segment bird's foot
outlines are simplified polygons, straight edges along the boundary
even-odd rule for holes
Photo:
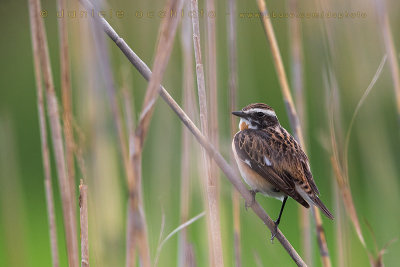
[[[273,243],[273,241],[276,236],[277,235],[279,222],[274,221],[274,228],[271,232],[271,243]]]
[[[255,200],[256,193],[259,191],[255,190],[249,190],[250,194],[252,195],[252,199],[250,203],[249,204],[246,200],[245,205],[245,206],[246,212],[250,206],[251,207],[254,204]]]

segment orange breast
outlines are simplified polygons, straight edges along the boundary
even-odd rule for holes
[[[241,131],[249,128],[249,126],[246,122],[242,121],[240,124],[240,127],[239,127]]]

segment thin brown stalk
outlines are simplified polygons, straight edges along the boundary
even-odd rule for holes
[[[133,113],[135,109],[133,103],[134,103],[131,91],[132,89],[132,81],[130,75],[128,71],[128,66],[125,65],[123,69],[121,70],[122,74],[122,77],[123,81],[121,93],[122,93],[122,100],[124,108],[125,123],[127,130],[127,135],[129,139],[129,143],[133,134],[133,133],[135,125],[135,118],[133,115]]]
[[[237,93],[238,89],[237,56],[237,44],[236,21],[236,0],[228,0],[228,7],[229,13],[227,25],[228,25],[228,52],[229,66],[229,80],[230,110],[231,112],[237,110]],[[241,267],[241,247],[240,224],[240,196],[237,190],[232,190],[232,205],[233,219],[234,241],[235,267]],[[231,139],[236,134],[237,128],[236,119],[231,115],[230,123],[231,135]],[[232,166],[236,167],[236,174],[238,174],[237,166],[234,160],[234,156],[231,150],[230,158],[230,162]]]
[[[134,141],[134,136],[135,120],[133,114],[134,109],[132,95],[130,91],[131,89],[131,81],[128,75],[128,69],[123,67],[122,72],[122,77],[123,81],[122,92],[125,120],[125,123],[127,131],[127,135],[129,139],[129,151],[127,156],[127,164],[126,168],[129,168],[129,174],[133,176],[127,179],[132,182],[132,186],[128,181],[128,187],[133,186],[135,179],[131,165],[133,163],[134,149],[133,151]],[[132,221],[133,217],[131,207],[132,206],[128,205],[127,212],[128,213],[127,220],[127,226],[131,225],[127,229],[126,246],[126,265],[132,266],[136,266],[136,254],[137,238],[138,234],[135,233],[134,221]],[[138,218],[142,218],[137,215],[136,216]]]
[[[294,136],[301,144],[304,149],[304,142],[298,115],[297,114],[292,97],[289,86],[288,81],[279,49],[272,24],[270,19],[267,15],[268,12],[264,0],[256,0],[260,11],[265,32],[270,46],[273,59],[278,78],[281,88],[285,103],[286,108],[291,126],[293,131]]]
[[[268,12],[264,0],[256,0],[260,11],[265,32],[270,46],[273,59],[278,78],[281,88],[285,103],[286,108],[291,126],[293,131],[294,136],[301,144],[304,150],[304,142],[298,115],[297,114],[289,86],[288,81],[281,56],[279,48],[274,31],[270,18],[267,15]]]
[[[293,135],[305,151],[305,145],[301,129],[299,118],[297,114],[290,90],[286,74],[276,38],[272,24],[269,16],[267,16],[268,12],[264,0],[256,0],[262,17],[262,21],[264,28],[271,50],[275,67],[283,96],[291,127],[293,131]],[[314,206],[311,207],[316,226],[320,255],[324,266],[329,267],[331,263],[326,240],[325,234],[323,229],[321,216],[318,208]]]
[[[47,128],[45,116],[45,112],[43,94],[42,74],[41,73],[38,42],[37,35],[33,33],[37,33],[36,24],[33,20],[34,18],[34,14],[30,13],[31,26],[33,51],[34,66],[37,94],[37,100],[40,134],[41,139],[42,159],[43,166],[45,177],[44,175],[44,180],[48,218],[50,239],[50,243],[52,259],[52,264],[54,267],[58,267],[59,263],[57,239],[56,219],[55,217],[54,202],[52,186],[51,169],[47,135]],[[30,12],[34,11],[30,8]]]
[[[83,180],[81,180],[79,188],[80,195],[79,200],[80,214],[81,242],[81,267],[89,267],[89,246],[88,225],[88,217],[87,196],[87,185],[83,184]]]
[[[190,191],[190,183],[189,179],[190,171],[189,163],[190,153],[190,133],[187,129],[183,128],[182,150],[181,165],[181,178],[180,201],[181,202],[180,209],[180,219],[181,223],[185,222],[188,218],[189,214],[189,203],[190,199],[189,195]],[[178,260],[178,266],[188,266],[187,258],[188,248],[189,244],[187,238],[187,232],[184,228],[179,235]],[[187,105],[187,99],[184,102],[184,109]],[[184,98],[187,98],[186,94]]]
[[[301,125],[306,125],[305,120],[305,109],[306,107],[304,91],[303,62],[303,52],[302,35],[301,20],[296,18],[292,19],[289,19],[289,35],[290,39],[291,69],[291,77],[293,89],[295,93],[295,98],[296,110],[298,114],[299,120]],[[299,0],[289,0],[289,12],[294,13],[298,12]],[[303,128],[303,135],[304,133],[304,126]]]
[[[306,125],[305,116],[305,101],[304,92],[303,69],[303,56],[301,24],[301,19],[293,18],[289,20],[289,32],[290,44],[291,66],[291,78],[292,84],[295,94],[295,104],[298,114],[300,123],[303,127],[303,134],[306,135],[304,130]],[[306,262],[311,263],[312,261],[312,251],[310,219],[309,212],[303,206],[299,206],[301,237],[303,252]],[[290,0],[288,4],[289,12],[296,14],[298,11],[299,0]]]
[[[143,208],[140,208],[143,202],[141,190],[142,172],[142,152],[143,144],[147,134],[151,119],[155,106],[154,104],[158,95],[160,86],[172,49],[175,35],[179,20],[169,15],[161,24],[159,38],[154,63],[153,74],[150,79],[144,100],[138,125],[135,131],[133,143],[134,148],[132,161],[135,180],[129,190],[129,216],[134,218],[138,215],[141,220],[132,220],[127,232],[132,234],[139,233],[137,240],[138,249],[141,256],[143,266],[151,266],[150,255],[147,234],[147,227]],[[183,2],[182,0],[168,0],[165,10],[181,10]],[[132,262],[128,261],[126,266],[131,266]],[[134,243],[134,238],[130,237]],[[135,230],[143,230],[138,232]]]
[[[160,86],[161,89],[159,93],[164,100],[176,114],[185,126],[189,129],[201,146],[205,148],[207,152],[215,161],[227,178],[235,187],[248,203],[253,203],[250,207],[255,213],[267,226],[272,231],[274,228],[274,223],[270,217],[266,213],[257,201],[252,202],[253,197],[246,187],[241,181],[240,177],[236,175],[234,170],[201,132],[182,109],[166,90],[163,86]],[[146,80],[149,80],[152,74],[151,71],[146,64],[142,61],[119,35],[114,30],[103,17],[95,17],[96,20],[105,32],[115,43],[121,50],[127,58],[132,64]],[[278,232],[276,236],[277,239],[282,245],[298,266],[307,266],[297,252],[278,228]],[[93,5],[86,0],[81,0],[86,9],[92,9]]]
[[[60,64],[62,101],[63,113],[63,129],[65,140],[65,154],[68,172],[68,178],[70,186],[72,204],[74,215],[76,206],[75,195],[75,177],[74,154],[74,147],[75,149],[72,122],[71,84],[70,71],[69,52],[68,39],[68,33],[67,22],[66,18],[58,18],[59,40]],[[57,8],[63,12],[67,12],[67,7],[66,0],[57,0]]]
[[[218,116],[218,102],[217,79],[217,66],[216,43],[216,20],[212,15],[208,15],[206,18],[206,31],[207,35],[206,56],[206,73],[208,89],[209,89],[210,111],[209,117],[210,121],[210,139],[212,143],[218,149],[219,144],[218,135],[219,137]],[[215,4],[214,0],[206,0],[206,10],[207,14],[211,14],[215,14]],[[218,176],[217,166],[213,165],[213,174]]]
[[[388,59],[392,77],[396,100],[397,109],[398,115],[398,120],[400,124],[400,76],[398,58],[391,30],[388,13],[386,6],[386,0],[375,0],[375,2],[377,9],[378,18],[382,31],[386,52],[388,55]]]
[[[313,206],[315,207],[312,207],[312,212],[314,219],[316,227],[317,237],[319,247],[320,255],[323,266],[328,267],[332,266],[328,248],[327,245],[324,228],[323,228],[321,216],[319,211],[317,207]]]
[[[149,128],[150,119],[154,110],[154,104],[157,97],[162,79],[172,50],[174,38],[179,21],[179,19],[168,15],[167,18],[162,21],[155,60],[154,61],[153,74],[150,79],[147,89],[143,104],[139,123],[135,134],[140,137],[142,144]],[[183,0],[167,0],[166,9],[164,10],[182,10]]]
[[[348,261],[348,241],[346,237],[347,235],[347,227],[344,216],[344,208],[342,203],[341,198],[340,190],[337,183],[334,180],[333,183],[335,200],[335,217],[336,223],[335,227],[336,237],[335,239],[337,255],[336,257],[337,261],[337,266],[349,266]]]
[[[205,0],[207,16],[206,17],[206,25],[205,29],[206,35],[206,65],[205,69],[206,71],[207,87],[209,91],[208,100],[209,98],[209,136],[212,143],[216,149],[219,149],[219,141],[218,106],[217,73],[216,37],[216,21],[215,16],[210,15],[216,13],[214,0]],[[219,170],[216,164],[211,160],[211,169],[215,187],[217,203],[216,208],[216,213],[219,214],[220,189],[219,182]]]
[[[208,223],[209,247],[210,253],[209,258],[210,266],[224,266],[223,259],[219,212],[218,205],[218,191],[216,179],[213,175],[210,156],[207,154],[205,149],[202,149],[202,153],[204,162],[204,167],[206,174],[206,193],[207,197],[206,201],[207,205],[207,215]],[[191,0],[191,10],[192,14],[198,14],[192,16],[193,34],[193,41],[196,67],[196,71],[200,112],[200,120],[201,130],[204,136],[207,138],[209,137],[209,130],[207,106],[207,98],[205,86],[204,72],[201,53],[200,36],[198,9],[198,4],[197,0]]]
[[[190,24],[186,22],[181,23],[181,39],[183,63],[183,109],[190,115],[191,103],[191,98],[194,87],[193,62],[193,58],[191,34],[191,28]],[[183,126],[182,129],[182,145],[181,168],[180,206],[180,222],[183,223],[189,219],[190,197],[191,188],[190,185],[190,170],[191,140],[190,132]],[[178,267],[191,266],[190,257],[190,245],[187,238],[187,231],[185,227],[179,234],[178,249]],[[185,6],[185,13],[188,13],[189,9],[189,2],[187,2]]]
[[[60,120],[59,116],[57,99],[55,93],[46,36],[43,20],[39,16],[41,8],[39,0],[29,0],[29,4],[31,19],[31,21],[35,26],[31,28],[37,31],[31,33],[36,36],[38,44],[38,49],[40,57],[40,62],[46,89],[47,111],[49,118],[54,151],[55,156],[63,209],[64,224],[66,236],[68,257],[69,265],[74,267],[78,265],[79,260],[78,251],[77,237],[76,220],[73,205],[71,198],[71,193],[67,170],[65,163],[65,158]]]

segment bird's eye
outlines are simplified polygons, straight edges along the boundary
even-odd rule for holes
[[[257,112],[255,113],[256,117],[261,118],[265,116],[265,113],[261,112]]]

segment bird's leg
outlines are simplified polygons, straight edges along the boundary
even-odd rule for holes
[[[259,191],[254,189],[250,190],[249,191],[252,196],[252,199],[250,203],[249,204],[246,200],[245,205],[245,206],[246,212],[248,208],[252,206],[255,201],[255,197],[257,192]]]
[[[277,220],[275,221],[274,222],[275,226],[274,224],[274,229],[271,233],[271,241],[272,243],[276,235],[278,230],[278,226],[280,222],[280,221],[284,208],[286,202],[288,197],[286,195],[283,200],[279,215]]]

